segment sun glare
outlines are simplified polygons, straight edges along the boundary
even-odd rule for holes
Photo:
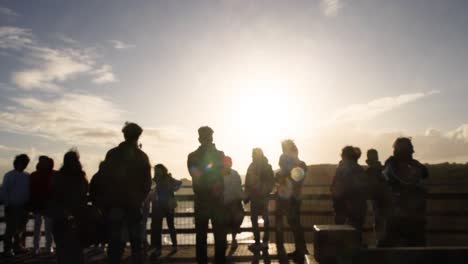
[[[291,101],[286,88],[281,82],[275,81],[256,80],[245,83],[242,88],[243,93],[238,96],[236,109],[233,113],[233,121],[236,127],[241,127],[240,133],[244,142],[264,147],[273,144],[276,146],[281,139],[288,137],[293,129],[294,124],[290,123],[296,118],[291,118]]]

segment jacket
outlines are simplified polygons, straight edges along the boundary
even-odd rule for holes
[[[267,198],[271,192],[275,184],[274,173],[272,167],[268,162],[267,158],[263,158],[262,160],[254,161],[250,164],[247,170],[245,182],[245,188],[246,194],[250,200],[254,200],[263,199]]]
[[[141,208],[145,199],[150,191],[151,185],[151,170],[149,160],[146,154],[134,144],[123,142],[118,146],[108,151],[104,163],[102,174],[102,192],[103,206],[110,208],[125,208],[132,209]]]
[[[214,202],[223,203],[223,198],[224,178],[223,173],[224,167],[223,163],[224,157],[224,152],[217,150],[214,144],[210,144],[208,145],[202,145],[196,150],[188,155],[187,164],[189,172],[192,178],[192,185],[196,200],[210,203]]]

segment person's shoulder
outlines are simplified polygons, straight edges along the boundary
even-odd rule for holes
[[[231,169],[232,173],[232,175],[233,175],[240,178],[240,175],[237,170]]]
[[[393,166],[395,162],[395,157],[393,156],[390,156],[386,161],[385,160],[384,167],[391,166]]]
[[[6,172],[4,176],[4,180],[9,180],[9,178],[14,177],[15,173],[15,170],[11,170],[7,172]]]
[[[116,152],[117,153],[119,150],[119,146],[115,146],[117,147],[114,147],[107,151],[106,155],[106,159],[107,158],[114,156]]]
[[[188,154],[188,158],[193,158],[197,156],[201,153],[201,147],[198,147],[197,149],[193,151]]]
[[[147,154],[142,150],[139,148],[137,148],[137,154],[138,152],[140,156],[145,160],[149,160],[149,158]]]

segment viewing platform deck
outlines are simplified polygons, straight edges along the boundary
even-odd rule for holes
[[[248,244],[239,244],[238,248],[234,250],[229,246],[226,253],[227,253],[229,263],[289,263],[289,260],[285,257],[279,256],[277,252],[276,246],[273,242],[269,247],[269,251],[264,251],[258,255],[254,255],[251,251],[248,250]],[[195,245],[186,245],[184,246],[179,246],[177,252],[171,252],[172,247],[168,246],[163,246],[162,254],[159,259],[151,259],[150,254],[151,256],[152,251],[147,251],[147,259],[146,263],[196,263],[195,254]],[[22,263],[35,264],[52,264],[56,263],[55,255],[51,254],[43,254],[35,255],[31,253],[20,256],[8,258],[0,258],[2,264],[18,264]],[[85,252],[85,263],[90,264],[105,264],[107,259],[105,251],[97,249],[87,249]],[[130,251],[128,247],[125,252],[123,263],[130,263],[129,258]],[[287,253],[294,251],[294,245],[289,243],[284,245]],[[212,261],[214,253],[214,246],[210,245],[208,248],[208,255]],[[317,263],[314,259],[313,255],[306,255],[306,263]],[[313,248],[312,244],[308,244],[308,248],[309,252],[313,252]]]

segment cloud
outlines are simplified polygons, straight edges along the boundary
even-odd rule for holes
[[[74,48],[52,48],[38,44],[35,40],[31,30],[22,28],[12,27],[0,27],[0,50],[8,51],[11,50],[21,51],[20,57],[22,62],[26,64],[25,68],[12,73],[11,78],[11,82],[21,89],[30,90],[34,89],[52,92],[56,92],[61,90],[61,84],[78,76],[83,74],[92,77],[92,83],[101,84],[118,81],[115,75],[112,71],[112,67],[106,64],[100,65],[97,61],[98,56],[88,49],[80,48],[76,47],[76,42]]]
[[[26,90],[39,89],[51,91],[56,91],[60,89],[58,83],[63,82],[81,73],[89,72],[93,68],[94,62],[90,56],[78,50],[72,49],[59,50],[48,48],[35,47],[30,50],[32,51],[28,59],[28,63],[34,67],[16,72],[12,73],[12,82],[17,85],[17,86]]]
[[[328,17],[332,17],[336,16],[339,12],[344,6],[344,4],[342,0],[321,0],[320,4],[323,14]]]
[[[352,122],[370,120],[383,113],[388,112],[403,105],[413,102],[432,95],[440,93],[440,91],[435,90],[426,92],[404,94],[394,97],[386,97],[375,99],[367,103],[361,104],[354,104],[339,110],[335,112],[332,118],[332,123],[343,122]]]
[[[120,50],[128,49],[136,47],[136,45],[132,44],[125,43],[121,41],[117,40],[109,40],[112,44],[115,49]]]
[[[26,29],[22,28],[5,26],[0,26],[0,49],[9,49],[18,50],[24,48],[33,43],[33,35],[30,29]]]
[[[116,124],[120,123],[120,116],[122,112],[114,104],[107,100],[94,95],[84,94],[68,93],[53,99],[43,100],[32,97],[17,97],[12,99],[14,104],[1,110],[0,113],[0,124],[1,130],[16,133],[39,136],[47,138],[51,140],[58,140],[66,142],[77,142],[85,144],[92,144],[96,142],[115,142],[119,134]]]
[[[102,67],[93,71],[93,73],[95,76],[92,81],[97,84],[101,84],[110,83],[118,81],[113,72],[112,71],[112,66],[108,65],[103,65]]]
[[[11,152],[22,152],[23,150],[23,149],[12,147],[7,146],[3,145],[0,144],[0,151]]]
[[[8,8],[4,7],[0,7],[0,15],[3,15],[11,17],[18,17],[19,15],[19,14]]]
[[[447,131],[443,131],[435,129],[431,129],[421,132],[409,132],[396,129],[391,131],[382,131],[378,132],[359,129],[354,127],[349,124],[341,124],[330,127],[324,128],[306,140],[305,139],[301,152],[309,163],[337,163],[340,159],[339,154],[342,148],[347,145],[352,145],[360,147],[364,154],[369,148],[374,148],[379,151],[380,157],[384,162],[392,153],[392,145],[395,139],[402,136],[411,137],[415,148],[415,157],[425,163],[432,163],[455,162],[464,163],[468,162],[468,124],[464,124],[455,129]],[[363,164],[365,160],[365,153],[360,162]]]

